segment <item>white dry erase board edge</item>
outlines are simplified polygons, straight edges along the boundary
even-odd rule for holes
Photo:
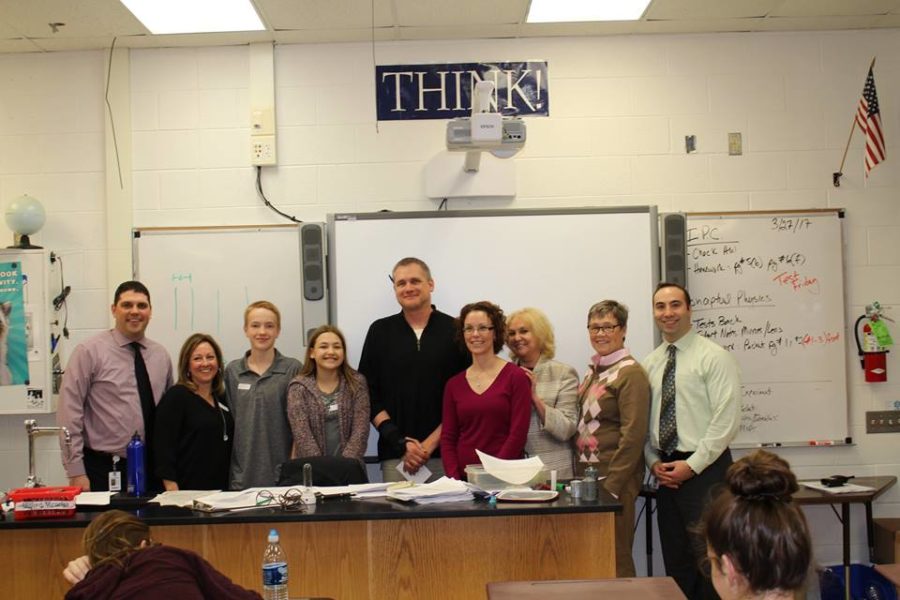
[[[848,444],[848,401],[846,375],[847,328],[845,321],[842,224],[842,210],[789,211],[744,213],[688,213],[687,279],[693,305],[693,327],[732,352],[742,368],[743,386],[741,430],[733,446],[797,446]]]
[[[298,225],[272,225],[264,226],[183,227],[135,229],[133,233],[134,276],[148,286],[154,311],[146,335],[165,346],[175,362],[184,339],[195,332],[209,333],[220,343],[226,363],[241,356],[250,345],[243,332],[243,313],[248,303],[258,300],[269,300],[279,308],[281,315],[281,333],[276,346],[286,356],[302,357],[301,314],[300,235]]]

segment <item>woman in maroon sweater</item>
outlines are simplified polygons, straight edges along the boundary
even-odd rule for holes
[[[472,366],[448,380],[444,390],[441,442],[441,455],[447,476],[463,480],[466,465],[481,463],[475,451],[479,450],[495,457],[506,459],[522,458],[531,414],[531,381],[522,369],[497,356],[505,341],[505,319],[501,308],[486,300],[464,306],[457,322],[458,334],[472,358]]]
[[[83,538],[86,555],[70,562],[64,573],[65,578],[74,585],[65,596],[66,600],[149,600],[163,598],[182,600],[263,600],[257,592],[247,590],[233,583],[200,556],[193,552],[152,542],[149,527],[135,516],[118,510],[110,510],[93,520],[87,527]]]

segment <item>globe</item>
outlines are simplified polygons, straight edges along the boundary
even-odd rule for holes
[[[26,194],[16,198],[7,205],[5,212],[5,222],[10,229],[22,237],[18,247],[23,248],[36,247],[31,245],[28,236],[39,231],[46,221],[46,214],[41,202]]]

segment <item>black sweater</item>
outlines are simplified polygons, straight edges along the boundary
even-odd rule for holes
[[[422,441],[441,424],[443,389],[448,379],[468,366],[471,360],[456,339],[455,319],[434,309],[419,341],[401,312],[375,321],[369,328],[360,359],[359,370],[368,380],[372,418],[385,409],[403,435]],[[379,460],[399,458],[395,449],[388,447],[379,440],[378,451]],[[433,456],[440,456],[437,450]]]
[[[156,410],[154,442],[155,472],[158,477],[176,482],[181,490],[207,490],[216,489],[227,490],[231,455],[234,433],[234,421],[225,404],[219,398],[217,407],[210,406],[205,400],[182,385],[175,385],[165,393]]]

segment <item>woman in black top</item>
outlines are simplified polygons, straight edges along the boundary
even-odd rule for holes
[[[179,355],[177,383],[165,393],[156,410],[154,445],[156,475],[161,478],[167,492],[182,489],[195,490],[216,490],[227,489],[234,430],[234,421],[225,400],[222,368],[222,355],[219,346],[210,335],[197,333],[185,340]]]

